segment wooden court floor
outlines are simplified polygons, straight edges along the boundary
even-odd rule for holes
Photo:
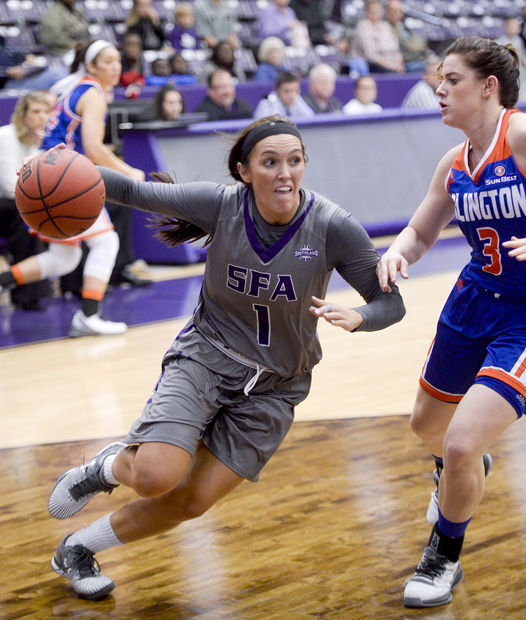
[[[122,435],[139,413],[157,378],[161,358],[183,320],[135,328],[119,338],[66,340],[0,351],[0,401],[3,432],[0,436],[0,563],[0,619],[26,618],[259,619],[363,618],[512,619],[526,618],[526,593],[523,583],[526,542],[526,475],[524,471],[522,420],[506,432],[493,447],[495,466],[487,481],[486,496],[468,531],[462,561],[465,576],[449,605],[428,610],[408,610],[402,604],[403,583],[416,566],[430,531],[424,515],[432,486],[432,462],[407,422],[420,368],[431,339],[439,309],[455,278],[454,272],[404,281],[402,288],[408,311],[405,321],[383,332],[351,335],[321,323],[319,328],[325,357],[315,372],[311,396],[297,409],[297,419],[283,445],[264,470],[258,483],[244,483],[204,516],[169,533],[97,554],[104,572],[112,577],[117,587],[106,600],[94,603],[77,599],[67,582],[52,571],[49,563],[62,536],[113,510],[133,495],[126,488],[93,500],[83,512],[67,521],[55,521],[47,515],[47,497],[59,473],[93,455],[109,441]],[[336,293],[331,300],[351,305],[357,303],[353,293]]]

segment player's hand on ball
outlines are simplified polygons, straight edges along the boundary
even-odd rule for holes
[[[317,317],[322,317],[330,324],[348,331],[353,331],[359,327],[363,321],[363,317],[360,313],[353,309],[344,307],[338,304],[329,303],[328,301],[317,298],[313,296],[312,299],[314,305],[309,308],[310,312]]]

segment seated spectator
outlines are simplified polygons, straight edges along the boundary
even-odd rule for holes
[[[210,75],[208,79],[207,94],[205,98],[198,106],[196,112],[207,112],[209,121],[249,118],[252,116],[252,109],[249,103],[242,99],[236,96],[236,91],[234,81],[232,75],[224,69],[216,69]]]
[[[354,96],[343,108],[343,112],[348,115],[358,115],[376,113],[382,112],[382,108],[379,104],[375,103],[377,96],[377,85],[375,79],[371,76],[361,76],[356,81],[354,87]]]
[[[438,67],[441,60],[436,56],[432,55],[428,57],[423,77],[409,90],[402,103],[401,107],[409,109],[430,109],[439,110],[439,99],[436,93],[436,90],[440,84],[440,80],[438,74]]]
[[[195,18],[192,5],[188,2],[179,2],[176,6],[174,16],[174,27],[170,35],[171,44],[174,49],[179,51],[185,49],[197,49],[198,45],[198,37],[194,26],[195,22]]]
[[[14,192],[17,180],[17,170],[25,159],[37,153],[41,143],[45,126],[51,110],[46,94],[41,91],[34,91],[24,95],[18,99],[11,119],[11,123],[0,127],[0,236],[5,242],[9,258],[15,263],[46,250],[44,243],[30,233],[18,212],[14,198]],[[29,310],[45,309],[40,306],[40,299],[50,294],[51,290],[48,279],[40,282],[17,286],[11,290],[11,301],[16,305]]]
[[[296,15],[289,5],[291,0],[271,0],[268,4],[265,9],[260,12],[258,16],[258,36],[262,39],[273,36],[279,38],[287,45],[293,45],[293,30],[297,25],[298,21]]]
[[[152,61],[150,67],[150,71],[146,77],[146,85],[151,86],[163,86],[170,80],[171,74],[171,68],[168,59],[164,57],[159,57]]]
[[[136,119],[141,122],[148,121],[171,121],[176,120],[179,116],[185,112],[185,106],[183,97],[180,91],[174,86],[169,83],[160,88],[155,95],[153,102],[144,109]]]
[[[495,40],[502,45],[511,44],[516,50],[520,60],[520,83],[519,100],[523,101],[526,97],[526,46],[521,35],[521,21],[516,17],[508,17],[504,22],[504,31],[502,35]]]
[[[156,119],[159,120],[172,121],[176,119],[185,112],[185,106],[183,97],[180,91],[172,85],[168,84],[161,88],[156,94],[154,99],[156,112]]]
[[[309,91],[303,98],[316,114],[325,113],[336,113],[341,112],[342,105],[339,99],[334,96],[337,75],[332,66],[324,63],[316,64],[310,71],[308,84]]]
[[[192,73],[187,61],[180,52],[177,52],[169,58],[170,69],[171,71],[170,81],[177,85],[190,84],[194,84],[198,82],[197,76]]]
[[[334,45],[336,42],[327,29],[320,7],[321,3],[317,0],[290,0],[290,8],[295,12],[296,18],[307,26],[308,36],[312,45]]]
[[[237,19],[237,15],[234,8],[229,5],[226,0],[196,0],[194,7],[195,21],[195,29],[200,40],[206,44],[209,48],[214,48],[221,40],[228,40],[236,50],[240,45],[240,41],[236,33]]]
[[[152,0],[133,0],[132,8],[126,22],[127,32],[133,32],[140,35],[142,42],[143,50],[160,50],[171,47],[166,39],[162,23],[158,14],[153,4]]]
[[[142,52],[142,40],[139,34],[134,32],[128,32],[124,34],[122,41],[122,48],[120,52],[122,69],[119,85],[134,91],[138,95],[145,82],[145,74]]]
[[[313,117],[315,113],[300,95],[300,81],[298,77],[289,71],[284,71],[278,74],[275,85],[275,89],[265,97],[261,99],[257,105],[254,115],[256,119],[275,114],[285,117]]]
[[[219,42],[213,50],[210,59],[204,66],[200,76],[201,82],[206,82],[209,76],[215,69],[220,68],[227,70],[233,77],[242,82],[246,80],[246,75],[236,58],[234,46],[227,40]]]
[[[7,49],[5,37],[0,34],[0,88],[22,90],[47,90],[54,84],[66,76],[67,72],[66,67],[59,65],[54,65],[48,66],[46,62],[42,63],[43,58],[38,59],[32,54]]]
[[[382,3],[378,0],[367,0],[365,18],[360,20],[355,29],[351,49],[351,56],[364,58],[367,62],[371,73],[405,72],[405,68],[398,40],[391,27],[383,18],[383,10]]]
[[[86,43],[90,38],[89,25],[83,14],[82,10],[76,4],[75,0],[56,0],[44,13],[40,24],[39,37],[40,43],[45,47],[45,54],[54,57],[60,57],[76,47],[80,43]]]
[[[271,36],[264,39],[259,46],[258,55],[259,63],[253,78],[254,81],[266,81],[274,83],[280,71],[288,70],[284,63],[285,59],[285,44],[280,38]]]
[[[405,25],[403,7],[401,0],[389,0],[386,6],[386,20],[390,25],[394,33],[398,40],[405,66],[406,72],[422,72],[425,70],[427,59],[430,53],[426,40],[419,35],[410,31]]]

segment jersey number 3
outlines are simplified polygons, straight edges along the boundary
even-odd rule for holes
[[[499,248],[499,236],[496,230],[488,227],[478,228],[477,231],[479,239],[485,243],[483,250],[483,255],[490,258],[490,262],[482,267],[482,270],[493,275],[500,275],[502,272],[501,256]]]

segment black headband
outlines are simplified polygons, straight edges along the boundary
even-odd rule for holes
[[[290,123],[284,120],[271,120],[255,127],[245,136],[241,145],[241,155],[240,159],[241,163],[244,163],[250,152],[252,150],[256,143],[269,136],[282,134],[290,134],[296,136],[301,142],[302,140],[301,135],[296,127]]]

